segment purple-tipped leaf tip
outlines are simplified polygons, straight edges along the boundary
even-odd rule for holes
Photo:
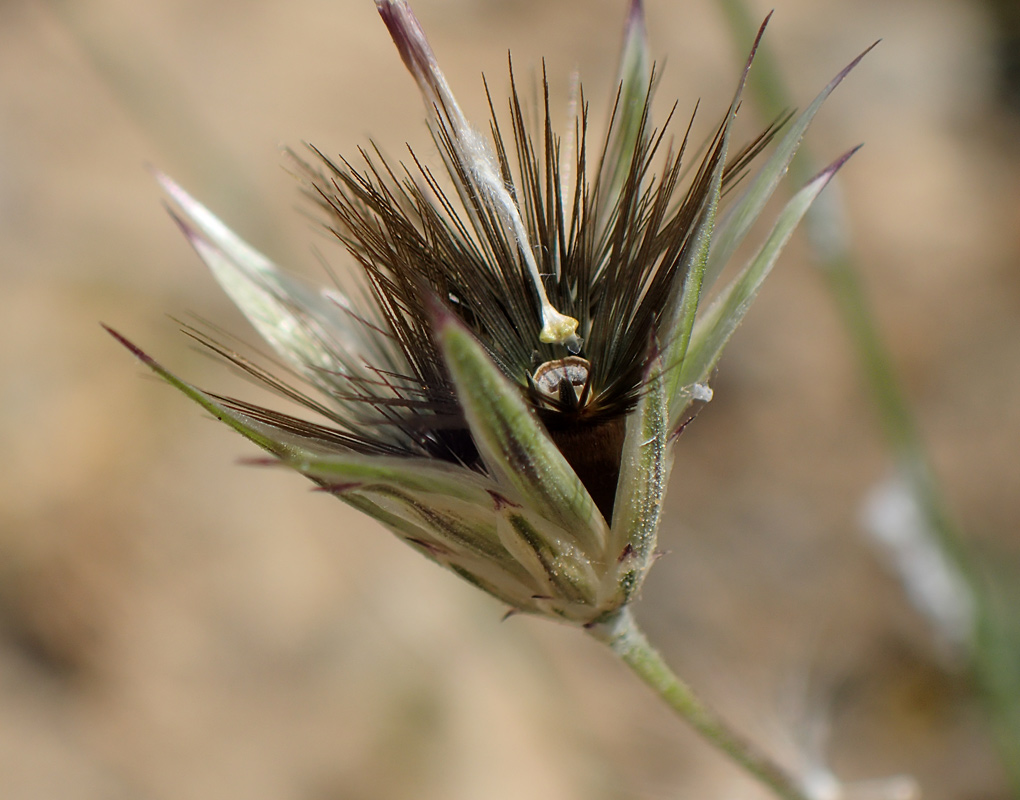
[[[730,114],[735,114],[741,96],[746,86],[749,73],[768,24],[774,12],[770,11],[761,24],[755,37],[743,70],[731,107]]]
[[[377,9],[406,67],[420,83],[431,85],[428,77],[436,62],[435,57],[420,23],[407,3],[402,0],[376,0]]]
[[[745,76],[750,69],[767,27],[775,10],[767,14],[760,26],[753,42],[744,70]]]
[[[631,31],[639,28],[643,28],[645,23],[645,18],[643,4],[642,0],[632,0],[627,21],[627,31],[629,36]]]
[[[149,367],[158,370],[158,364],[147,354],[125,337],[115,330],[103,323],[100,323],[105,330],[137,358]]]
[[[175,201],[183,206],[191,199],[179,184],[178,184],[167,174],[155,167],[149,165],[148,169],[165,193]]]
[[[824,182],[823,185],[828,183],[832,178],[854,154],[863,147],[863,143],[852,148],[846,152],[812,178],[808,183],[814,183],[820,180]]]
[[[221,249],[210,241],[197,229],[179,214],[168,204],[164,203],[167,212],[183,234],[189,244],[203,261],[208,264],[208,249],[203,253],[203,248],[212,248],[222,253]]]
[[[167,203],[164,203],[164,207],[171,218],[192,246],[195,246],[196,242],[201,238],[197,230],[193,227],[171,206]]]
[[[863,58],[881,42],[881,38],[867,48],[855,58],[842,70],[832,79],[826,88],[825,92],[830,92],[841,83],[844,78],[856,67]]]
[[[194,203],[191,197],[174,181],[166,174],[156,168],[150,166],[149,170],[160,185],[163,190],[176,205],[185,210]],[[202,238],[198,230],[193,226],[169,203],[164,200],[163,204],[168,213],[192,246],[196,246],[196,242]]]

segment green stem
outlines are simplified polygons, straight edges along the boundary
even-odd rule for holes
[[[996,732],[999,748],[1016,797],[1020,799],[1020,672],[1008,620],[997,607],[987,575],[945,506],[944,494],[935,476],[916,419],[899,384],[891,356],[876,323],[851,253],[841,233],[848,229],[836,195],[831,188],[813,206],[803,222],[816,251],[817,260],[859,360],[875,406],[879,422],[901,476],[906,480],[940,549],[967,584],[974,602],[974,630],[971,665]],[[791,106],[782,75],[770,50],[764,44],[758,48],[754,69],[749,79],[749,93],[765,118],[772,119]],[[755,35],[756,23],[744,0],[720,0],[720,6],[737,41],[745,42]],[[789,169],[795,181],[802,183],[815,174],[817,167],[804,145]]]
[[[750,742],[734,731],[710,708],[703,703],[689,686],[673,672],[637,625],[629,608],[625,606],[610,617],[586,629],[593,637],[609,646],[619,657],[681,717],[708,741],[784,800],[810,800],[798,781]]]

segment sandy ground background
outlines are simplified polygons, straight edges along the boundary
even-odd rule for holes
[[[191,348],[168,315],[197,314],[253,338],[168,219],[145,163],[167,170],[252,242],[297,271],[318,275],[310,244],[316,242],[278,148],[310,140],[328,153],[349,153],[372,137],[393,154],[408,140],[429,157],[421,105],[369,0],[74,0],[1,0],[0,19],[0,797],[10,800],[233,800],[751,798],[762,794],[679,723],[600,648],[572,630],[520,617],[501,624],[502,607],[401,546],[381,529],[292,476],[235,465],[253,449],[153,379],[100,330],[99,320],[117,327],[202,387],[243,392],[233,377]],[[828,724],[827,758],[847,780],[911,772],[932,800],[1005,798],[986,723],[966,682],[860,532],[861,499],[890,469],[844,332],[803,241],[796,241],[722,361],[714,401],[683,436],[654,569],[636,613],[671,661],[723,711],[791,763],[812,725]],[[860,268],[955,513],[974,544],[1017,564],[1020,355],[1020,126],[995,100],[994,28],[984,6],[960,0],[778,0],[768,39],[802,103],[873,39],[885,39],[825,107],[810,137],[814,153],[832,155],[865,140],[840,182]],[[420,0],[416,7],[468,111],[482,112],[481,70],[502,90],[508,47],[522,72],[546,57],[559,99],[575,66],[596,102],[613,80],[624,0]],[[712,2],[647,0],[653,53],[666,63],[660,101],[705,99],[706,121],[722,110],[742,59]]]

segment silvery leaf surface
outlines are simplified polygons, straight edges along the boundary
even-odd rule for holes
[[[156,178],[180,211],[175,218],[191,244],[223,289],[260,334],[286,362],[314,384],[327,391],[335,391],[344,384],[344,375],[372,376],[364,368],[365,359],[362,353],[365,348],[364,326],[353,314],[346,298],[336,290],[318,291],[282,271],[266,257],[242,240],[211,212],[167,176],[157,173]]]
[[[504,507],[497,523],[497,532],[508,551],[524,566],[540,588],[533,596],[544,600],[543,610],[552,610],[559,615],[582,621],[588,621],[599,613],[594,610],[598,602],[602,562],[580,548],[570,533],[525,507]]]
[[[434,136],[460,196],[477,232],[491,224],[501,229],[505,243],[513,243],[513,249],[529,275],[531,286],[541,307],[540,342],[579,347],[577,334],[578,320],[561,313],[550,303],[525,222],[516,197],[510,190],[498,157],[486,139],[465,118],[418,20],[405,0],[376,0],[377,8],[407,68],[418,84],[430,114]]]
[[[577,547],[574,537],[505,495],[506,489],[468,469],[425,459],[390,457],[331,451],[329,444],[273,426],[240,411],[175,376],[113,330],[109,331],[150,369],[223,422],[275,456],[278,462],[304,474],[329,492],[372,517],[433,560],[449,568],[519,610],[554,614],[585,622],[594,615],[589,608],[598,582],[586,554]],[[578,607],[569,614],[559,607]]]
[[[309,453],[287,457],[282,462],[326,488],[335,487],[343,489],[379,484],[389,485],[407,491],[439,495],[489,508],[497,507],[503,502],[514,502],[503,496],[504,491],[497,483],[469,469],[429,458],[373,456],[369,458],[357,453],[347,453],[318,455]]]

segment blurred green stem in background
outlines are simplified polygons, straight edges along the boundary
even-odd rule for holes
[[[900,387],[892,361],[873,316],[847,241],[847,228],[837,190],[821,194],[803,220],[817,260],[858,357],[867,384],[873,398],[879,422],[894,459],[898,473],[910,491],[938,548],[969,589],[973,602],[969,663],[988,710],[1014,795],[1020,798],[1020,631],[1014,619],[1017,607],[1003,594],[1016,575],[994,583],[984,564],[980,564],[946,509],[940,487],[934,475],[916,420]],[[748,83],[749,94],[764,119],[777,119],[793,105],[771,50],[764,42],[760,47]],[[753,37],[758,27],[744,0],[719,0],[735,41],[744,43]],[[802,145],[790,168],[795,183],[807,181],[817,170],[806,145]]]

